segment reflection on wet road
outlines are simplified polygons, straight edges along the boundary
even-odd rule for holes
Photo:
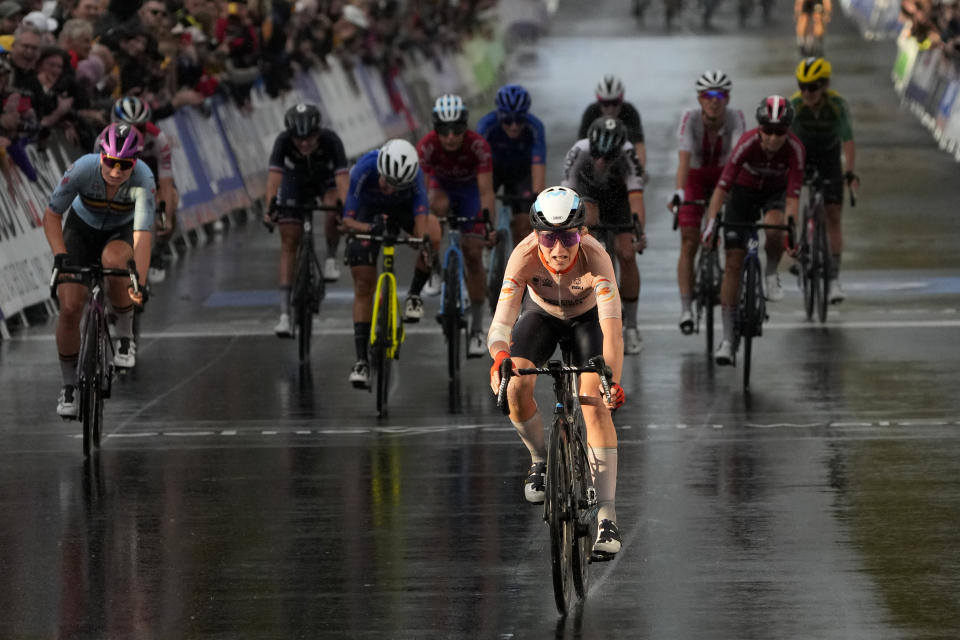
[[[446,415],[444,348],[439,329],[426,321],[408,331],[388,420],[376,421],[372,394],[352,390],[345,379],[352,363],[349,281],[334,284],[317,320],[313,362],[298,368],[293,344],[273,338],[276,238],[244,225],[175,265],[146,318],[136,374],[118,381],[107,409],[107,431],[102,453],[84,466],[75,424],[60,423],[53,413],[58,383],[51,326],[32,327],[0,346],[0,638],[755,638],[879,639],[960,637],[960,397],[955,391],[960,362],[956,205],[960,196],[955,167],[897,102],[888,81],[894,45],[861,41],[845,22],[836,19],[827,42],[838,88],[851,102],[864,182],[858,207],[845,213],[844,284],[849,297],[822,328],[804,321],[798,292],[790,284],[757,346],[752,394],[741,391],[739,371],[709,366],[701,336],[683,337],[676,328],[675,264],[679,241],[663,208],[673,189],[675,119],[692,98],[692,82],[704,68],[722,66],[734,79],[733,103],[747,110],[766,93],[790,90],[795,62],[789,23],[737,32],[727,6],[714,34],[637,32],[618,2],[562,5],[551,36],[508,78],[529,85],[549,136],[548,178],[556,179],[581,111],[600,72],[619,72],[644,117],[652,182],[646,193],[650,248],[640,259],[642,356],[627,360],[623,380],[629,403],[616,416],[620,443],[617,509],[625,548],[613,562],[594,566],[588,602],[566,620],[557,620],[551,590],[547,532],[538,509],[523,502],[520,483],[529,460],[512,427],[493,407],[486,384],[487,359],[466,363],[465,414]],[[409,274],[408,253],[397,272]],[[439,303],[428,297],[427,319]]]

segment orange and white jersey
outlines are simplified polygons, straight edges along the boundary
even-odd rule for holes
[[[549,314],[560,319],[575,318],[597,306],[599,319],[621,318],[621,302],[612,261],[604,248],[593,236],[584,235],[574,262],[562,272],[551,269],[541,255],[536,233],[531,233],[519,243],[513,251],[507,264],[498,304],[491,326],[513,326],[520,312],[524,291],[528,291],[531,300]]]

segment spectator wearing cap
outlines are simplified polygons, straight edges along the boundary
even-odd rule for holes
[[[69,20],[64,24],[59,37],[59,46],[68,52],[70,59],[70,66],[75,69],[79,62],[87,58],[93,45],[94,28],[92,24],[85,20],[73,18]]]
[[[26,12],[20,4],[14,0],[3,0],[0,4],[0,34],[5,35],[13,34],[19,25]]]
[[[40,11],[31,11],[22,19],[22,24],[28,24],[35,27],[43,33],[43,45],[48,46],[54,44],[56,40],[54,34],[59,23],[54,19],[48,17]]]

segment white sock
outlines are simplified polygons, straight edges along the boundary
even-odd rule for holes
[[[607,519],[616,522],[615,502],[618,453],[616,447],[610,448],[599,448],[589,447],[592,454],[591,468],[594,486],[596,490],[599,508],[598,515],[598,520]]]
[[[511,421],[517,430],[518,434],[530,453],[532,463],[542,462],[546,462],[546,452],[544,435],[543,418],[538,408],[533,416],[524,422],[517,422],[511,418]]]

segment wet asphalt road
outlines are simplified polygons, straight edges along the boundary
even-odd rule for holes
[[[59,382],[51,324],[19,330],[0,352],[0,638],[805,638],[960,638],[960,430],[957,225],[957,168],[898,104],[888,81],[894,45],[863,42],[844,20],[836,20],[826,41],[837,88],[852,104],[863,185],[859,207],[847,213],[843,282],[849,297],[822,328],[804,320],[792,281],[756,349],[752,394],[741,391],[739,370],[709,367],[701,338],[680,336],[674,274],[678,243],[663,206],[672,191],[676,152],[672,134],[681,108],[693,102],[693,80],[706,67],[723,67],[735,80],[733,103],[750,112],[764,94],[791,91],[795,56],[788,22],[738,30],[725,6],[711,35],[686,27],[669,36],[635,28],[626,10],[611,1],[562,6],[552,35],[507,76],[530,87],[550,143],[548,175],[553,180],[599,74],[619,72],[645,120],[652,183],[647,192],[649,249],[641,258],[643,355],[627,360],[623,381],[629,403],[615,416],[620,439],[618,514],[625,548],[614,562],[594,567],[587,605],[562,621],[553,606],[545,524],[520,494],[527,457],[511,426],[494,410],[486,386],[487,359],[467,362],[466,413],[446,415],[444,347],[438,327],[427,321],[409,330],[388,420],[376,420],[373,395],[352,390],[345,379],[353,360],[349,277],[332,287],[320,313],[312,364],[298,368],[294,343],[274,339],[276,239],[254,224],[236,226],[173,266],[146,316],[136,373],[120,380],[106,409],[107,437],[95,463],[83,465],[76,423],[62,423],[53,413]],[[428,319],[438,306],[427,299]]]

